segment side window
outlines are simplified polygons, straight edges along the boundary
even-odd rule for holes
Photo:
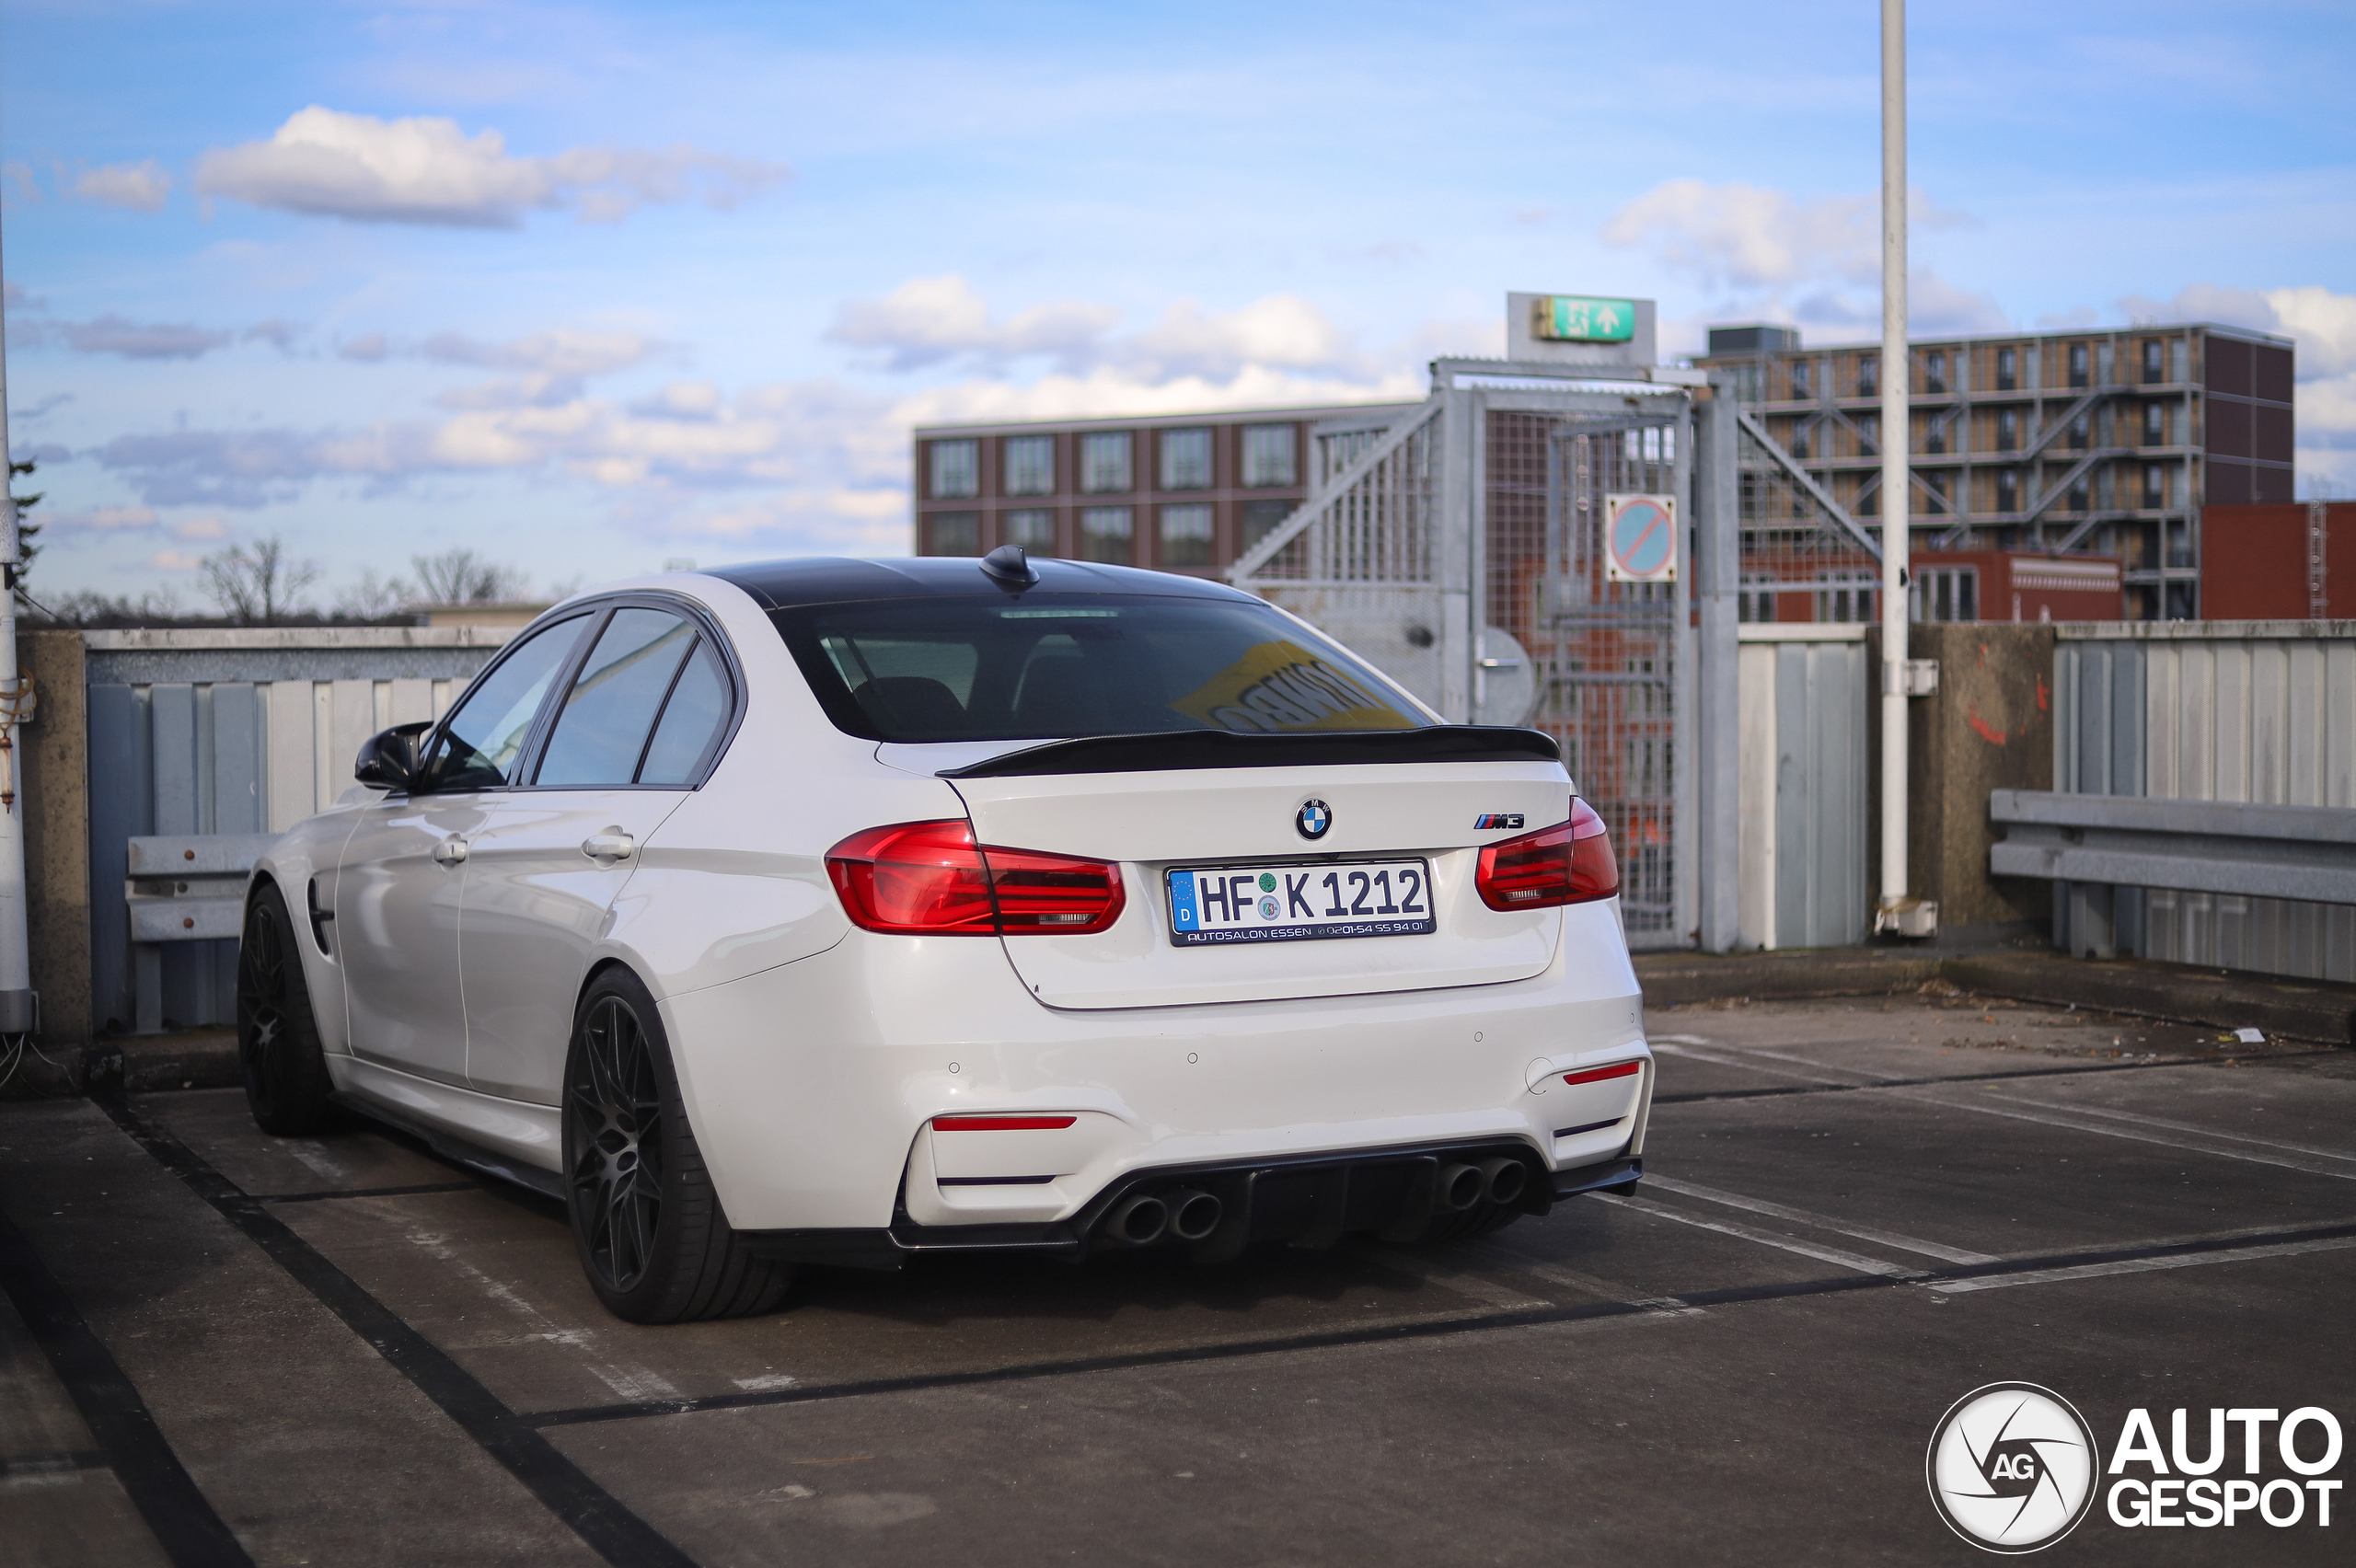
[[[541,787],[618,785],[632,783],[654,721],[697,636],[695,627],[676,613],[641,607],[625,607],[615,612],[569,692],[534,779]]]
[[[493,788],[510,781],[511,772],[548,689],[573,649],[590,617],[572,616],[530,635],[502,660],[486,680],[450,714],[436,735],[422,770],[426,789],[441,791]]]
[[[666,701],[638,776],[640,783],[684,785],[691,781],[727,723],[731,707],[731,683],[710,640],[699,641]]]

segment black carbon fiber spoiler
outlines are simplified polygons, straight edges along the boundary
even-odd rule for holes
[[[1078,738],[1023,748],[959,768],[942,770],[938,777],[955,778],[1253,767],[1410,763],[1560,762],[1561,751],[1553,737],[1530,728],[1443,725],[1415,729],[1264,734],[1204,730]]]

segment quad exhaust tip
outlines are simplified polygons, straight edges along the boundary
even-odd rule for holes
[[[1183,1190],[1171,1194],[1167,1200],[1171,1215],[1170,1229],[1179,1239],[1191,1242],[1204,1240],[1217,1229],[1223,1213],[1222,1201],[1210,1193],[1194,1190]]]
[[[1106,1229],[1117,1240],[1131,1246],[1145,1247],[1161,1239],[1170,1221],[1171,1208],[1160,1198],[1147,1193],[1127,1198],[1109,1216]]]
[[[1488,1186],[1488,1179],[1483,1167],[1459,1163],[1442,1168],[1437,1176],[1437,1195],[1439,1206],[1450,1212],[1466,1212],[1483,1201]]]
[[[1496,1157],[1482,1161],[1478,1168],[1482,1182],[1483,1194],[1490,1204],[1501,1206],[1510,1206],[1519,1203],[1527,1188],[1528,1173],[1526,1166],[1519,1160],[1507,1157]]]

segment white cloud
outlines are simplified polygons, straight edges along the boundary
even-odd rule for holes
[[[74,351],[85,353],[110,353],[138,360],[194,359],[233,341],[233,332],[201,328],[190,323],[135,323],[110,314],[86,322],[59,324],[56,330]]]
[[[202,557],[169,548],[156,552],[145,559],[144,564],[153,570],[184,572],[199,571],[204,565]]]
[[[185,541],[214,541],[226,538],[228,531],[223,521],[215,516],[205,516],[172,525],[167,529],[174,538]]]
[[[151,158],[141,163],[108,165],[80,173],[72,186],[75,195],[87,201],[116,207],[144,212],[159,211],[166,203],[174,181],[158,162]]]
[[[2296,344],[2295,425],[2299,443],[2295,460],[2301,475],[2327,476],[2342,488],[2356,488],[2356,296],[2313,284],[2258,290],[2197,282],[2165,302],[2131,295],[2119,305],[2135,320],[2212,321],[2289,335]]]
[[[577,377],[599,375],[629,367],[647,358],[658,347],[653,340],[629,332],[595,332],[559,329],[496,343],[484,342],[456,332],[442,332],[425,340],[418,352],[425,358],[439,362]]]
[[[1600,236],[1610,246],[1649,248],[1669,270],[1684,274],[1725,296],[1710,314],[1721,319],[1736,314],[1852,331],[1867,330],[1880,322],[1880,258],[1879,198],[1869,196],[1797,198],[1784,190],[1680,178],[1664,182],[1622,207],[1604,225]],[[2012,324],[1993,297],[1950,282],[1927,267],[1909,266],[1909,330],[1918,334],[2003,331]],[[1976,222],[1967,214],[1939,207],[1919,190],[1909,196],[1909,221],[1913,231],[1970,226]]]
[[[1087,358],[1120,315],[1111,307],[1063,301],[1028,310],[1005,322],[992,322],[988,306],[963,277],[951,274],[906,282],[880,300],[853,300],[839,306],[827,340],[883,352],[887,367],[895,370],[912,369],[962,356],[990,364],[1034,356],[1048,356],[1068,364]]]
[[[789,173],[782,164],[726,156],[683,145],[659,150],[578,148],[542,157],[511,156],[499,131],[485,129],[469,138],[452,119],[427,117],[389,120],[313,106],[294,113],[268,141],[208,150],[198,163],[198,190],[269,208],[353,220],[473,227],[514,227],[528,211],[572,207],[586,221],[617,221],[641,204],[698,200],[722,210],[780,183]]]
[[[1172,303],[1158,322],[1138,333],[1115,333],[1121,314],[1111,306],[1081,301],[1054,301],[999,321],[965,278],[952,274],[907,282],[879,300],[851,300],[839,306],[828,340],[880,352],[885,367],[901,371],[955,361],[977,369],[999,370],[1023,360],[1045,359],[1068,375],[1088,377],[1108,370],[1147,385],[1184,378],[1230,379],[1256,368],[1329,373],[1353,378],[1380,374],[1343,331],[1310,301],[1288,294],[1269,295],[1230,313],[1209,312],[1191,299]]]

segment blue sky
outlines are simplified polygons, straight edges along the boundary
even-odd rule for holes
[[[322,566],[321,602],[422,552],[467,544],[546,584],[768,555],[905,550],[908,425],[945,418],[1136,411],[1418,395],[1432,353],[1497,352],[1507,289],[1634,294],[1660,300],[1665,349],[1692,350],[1709,321],[1793,320],[1816,342],[1877,331],[1877,6],[1848,4],[925,6],[220,3],[0,0],[0,129],[13,449],[39,456],[48,526],[34,591],[176,592],[193,607],[203,553],[273,533]],[[2302,477],[2356,495],[2356,9],[2343,4],[1997,3],[1916,6],[1911,21],[1916,324],[1924,331],[2178,317],[2236,320],[2300,339]]]

